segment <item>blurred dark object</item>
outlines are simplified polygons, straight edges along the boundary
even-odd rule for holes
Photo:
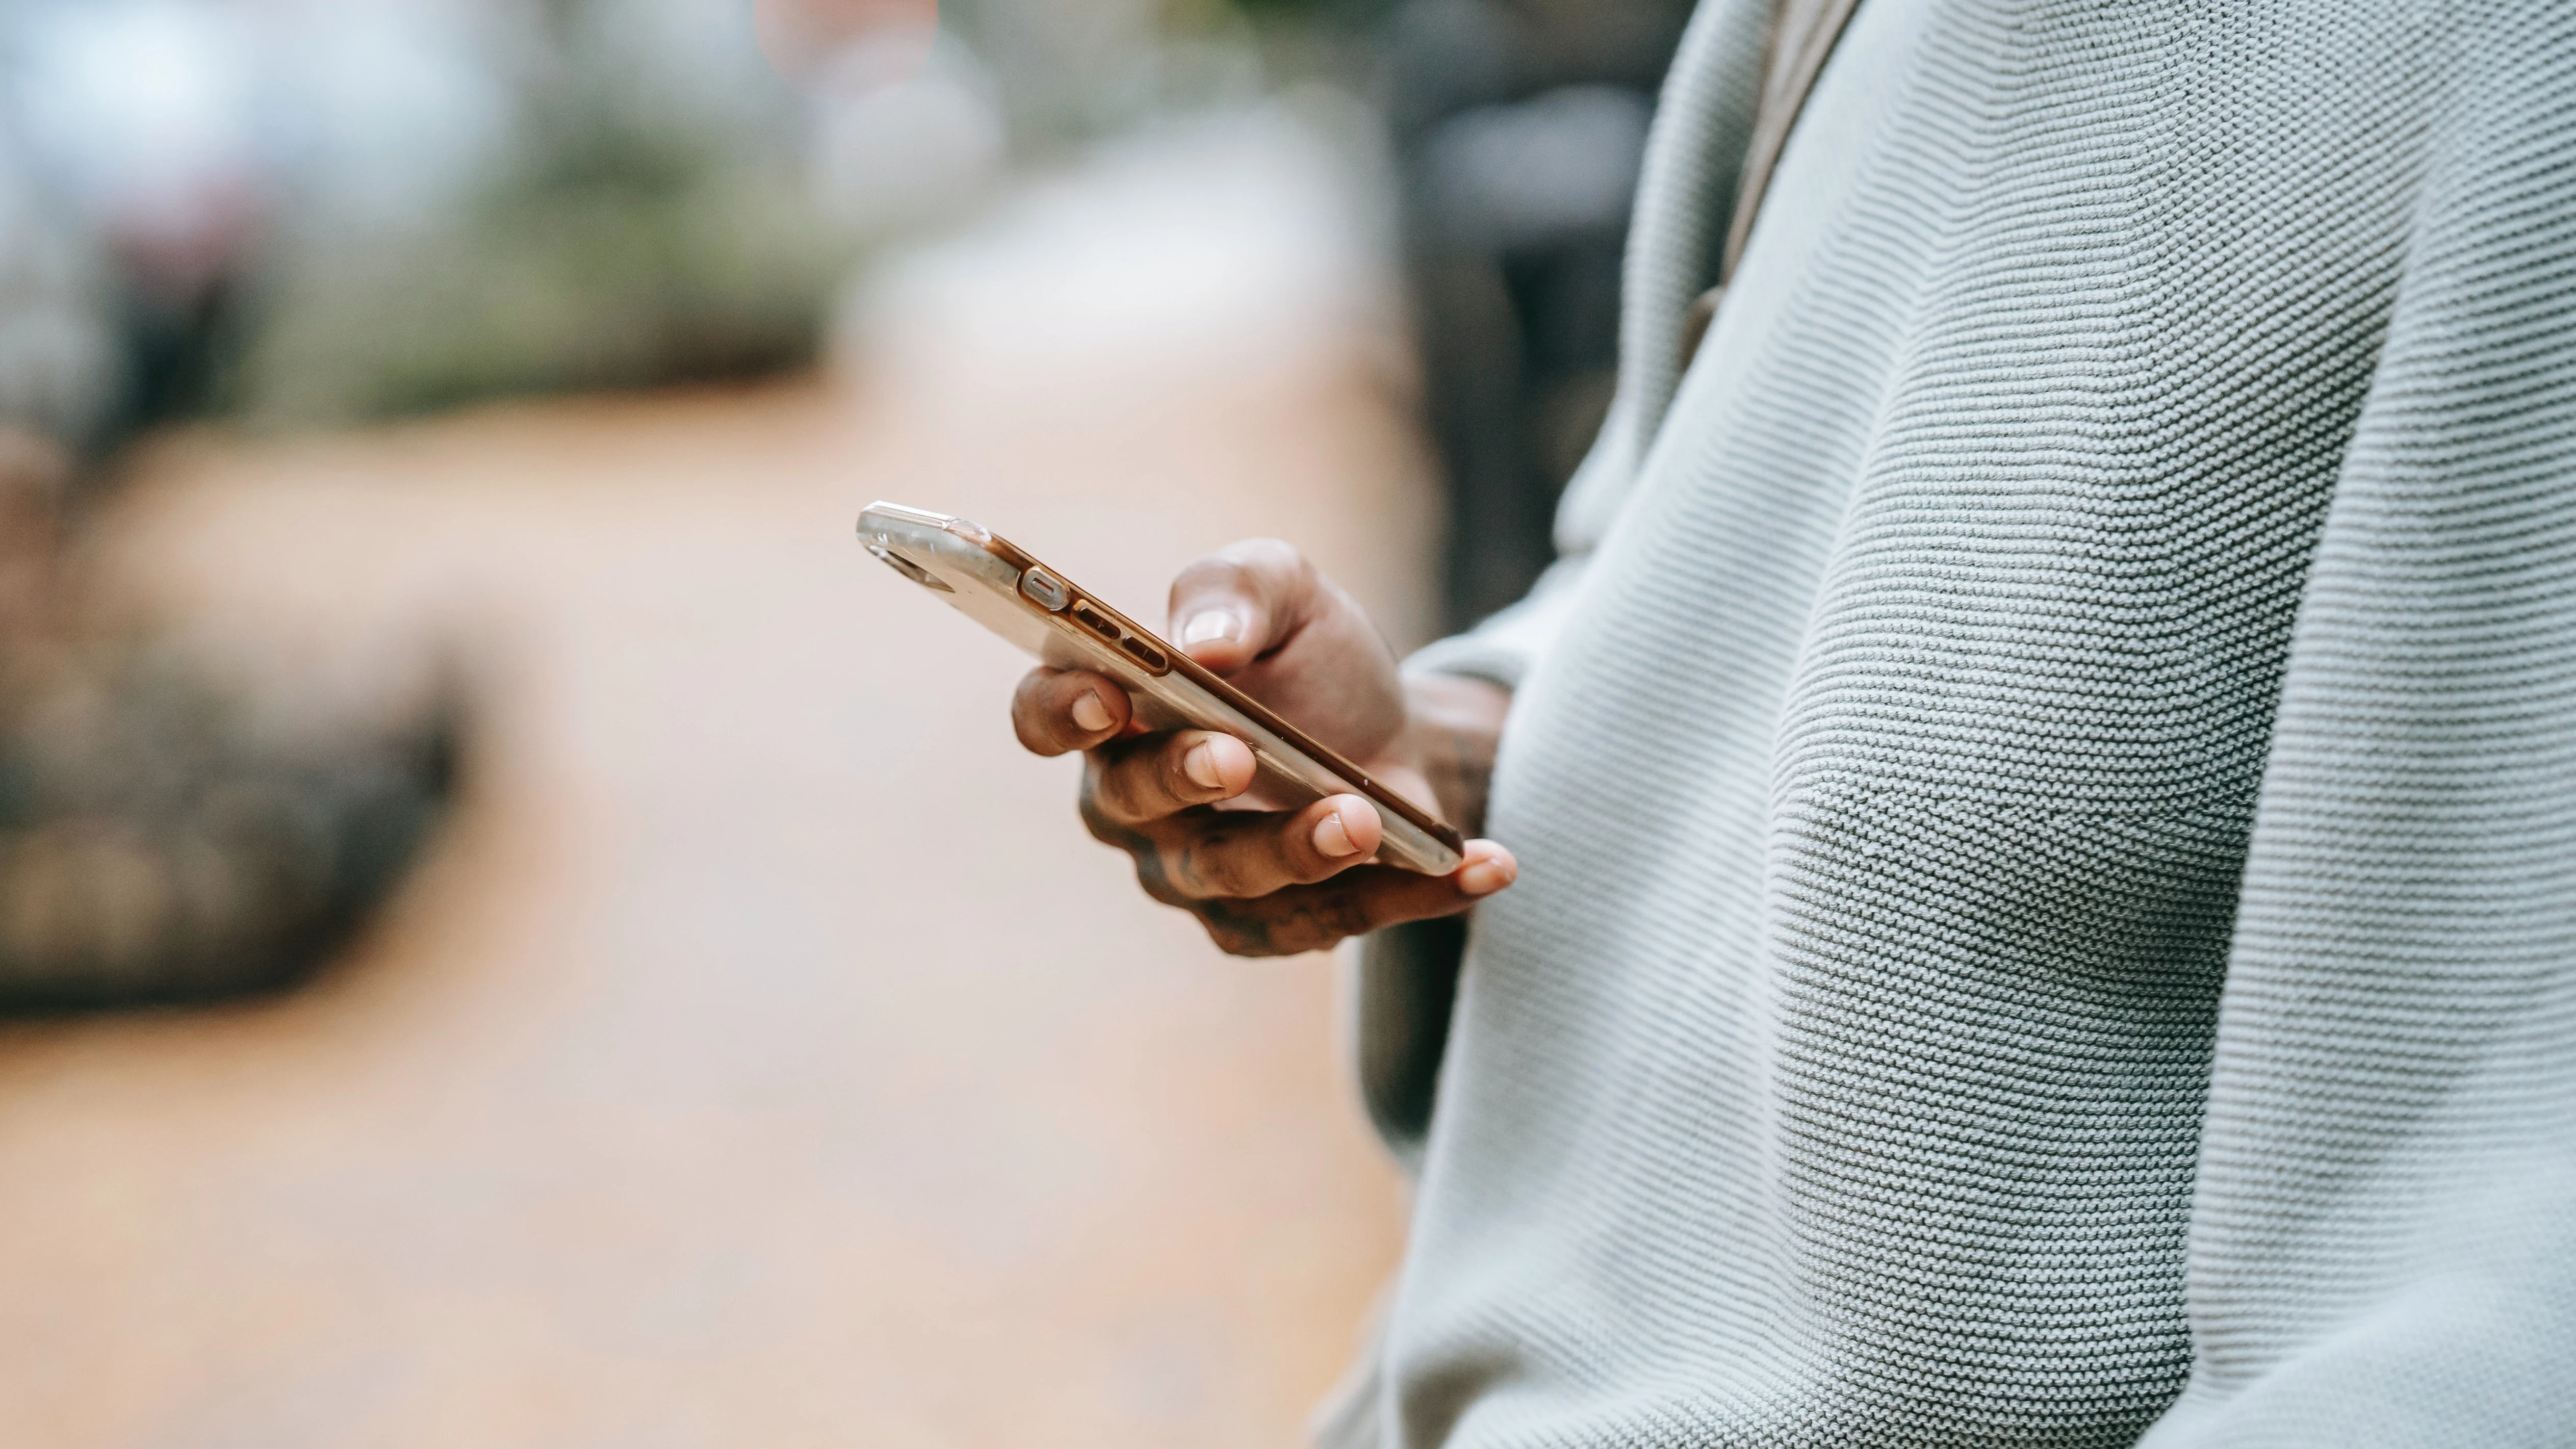
[[[130,640],[14,663],[0,719],[0,1011],[83,1009],[201,1001],[294,985],[331,958],[399,880],[442,814],[450,790],[453,731],[442,714],[382,733],[334,729],[309,738],[273,737],[259,726],[255,704],[223,689],[183,654]]]
[[[453,724],[447,708],[394,705],[362,712],[232,688],[212,661],[171,639],[126,630],[90,636],[67,625],[60,566],[68,452],[23,429],[0,429],[0,793],[0,1011],[57,1010],[197,1001],[292,985],[328,960],[399,880],[443,812],[452,787]]]
[[[1357,1070],[1364,1106],[1381,1137],[1409,1171],[1418,1172],[1431,1118],[1468,932],[1468,917],[1462,915],[1414,921],[1384,928],[1363,938],[1358,973],[1359,1016],[1372,1027],[1359,1038]]]
[[[1450,626],[1459,628],[1519,598],[1554,555],[1549,533],[1556,499],[1606,414],[1615,373],[1621,257],[1653,98],[1691,8],[1684,0],[1406,0],[1382,23],[1385,100],[1403,192],[1404,238],[1426,376],[1426,409],[1450,488],[1451,533],[1444,596]]]
[[[25,428],[0,425],[0,658],[16,657],[47,626],[58,557],[60,518],[69,481],[69,458],[65,450]]]

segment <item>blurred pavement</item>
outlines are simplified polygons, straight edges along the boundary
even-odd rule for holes
[[[1271,119],[1208,138],[1143,142],[885,277],[852,304],[846,377],[739,393],[515,406],[331,440],[177,439],[152,454],[109,535],[108,563],[140,599],[247,638],[299,675],[362,678],[421,638],[452,644],[472,687],[466,807],[378,932],[308,991],[221,1012],[14,1026],[0,1036],[0,1436],[11,1446],[300,1449],[304,1446],[1285,1446],[1340,1367],[1399,1244],[1400,1188],[1369,1139],[1339,1060],[1335,963],[1227,961],[1082,833],[1071,808],[1076,765],[1021,755],[1004,718],[1017,657],[862,554],[850,537],[858,507],[879,496],[973,515],[1147,618],[1176,566],[1232,537],[1273,532],[1303,544],[1410,643],[1432,615],[1433,492],[1403,409],[1369,232],[1311,134]]]

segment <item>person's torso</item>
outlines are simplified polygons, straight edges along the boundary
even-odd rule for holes
[[[1448,1050],[1412,1248],[1384,1351],[1402,1443],[2127,1443],[2180,1388],[2191,1358],[2181,1267],[2208,1053],[2249,825],[2304,569],[2388,318],[2412,193],[2430,26],[2368,7],[1865,0],[1799,124],[1746,258],[1566,627],[1515,703],[1490,826],[1522,859],[1521,884],[1481,909]]]

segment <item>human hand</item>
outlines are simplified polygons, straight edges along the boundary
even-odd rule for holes
[[[1398,922],[1455,914],[1512,883],[1518,869],[1509,852],[1490,840],[1469,840],[1459,870],[1439,878],[1371,862],[1383,830],[1377,807],[1356,793],[1335,794],[1295,809],[1265,809],[1250,794],[1256,767],[1250,747],[1228,734],[1188,729],[1121,737],[1133,714],[1126,691],[1100,673],[1040,667],[1023,678],[1013,701],[1014,727],[1023,745],[1041,755],[1086,751],[1081,813],[1095,837],[1130,852],[1146,893],[1196,915],[1222,950],[1248,956],[1298,954]],[[1426,804],[1436,799],[1427,771],[1441,777],[1440,807],[1464,825],[1480,818],[1482,779],[1509,695],[1464,679],[1406,685],[1389,648],[1359,606],[1285,542],[1256,540],[1233,545],[1184,569],[1172,586],[1170,641],[1396,791]],[[1414,727],[1425,712],[1443,721],[1436,733]]]

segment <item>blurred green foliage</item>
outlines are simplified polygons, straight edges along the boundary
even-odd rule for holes
[[[545,0],[538,53],[518,58],[509,145],[489,172],[435,216],[396,227],[290,215],[230,304],[215,364],[214,409],[258,426],[308,426],[420,413],[494,397],[740,378],[795,368],[814,358],[838,285],[881,237],[852,231],[818,198],[804,149],[805,103],[753,58],[732,70],[711,61],[692,100],[617,41],[633,33],[634,0]],[[1331,15],[1372,0],[1143,0],[1067,5],[1034,0],[948,0],[942,22],[994,93],[1016,157],[1038,166],[1170,111],[1243,100],[1287,74],[1341,68],[1306,58]]]
[[[223,408],[256,424],[310,424],[415,413],[501,395],[644,386],[747,376],[794,367],[812,358],[832,293],[861,249],[818,208],[790,125],[794,102],[779,86],[772,115],[712,117],[705,108],[675,106],[564,23],[557,51],[525,78],[505,160],[443,215],[404,228],[313,228],[283,237],[243,297],[237,336],[217,387]]]

